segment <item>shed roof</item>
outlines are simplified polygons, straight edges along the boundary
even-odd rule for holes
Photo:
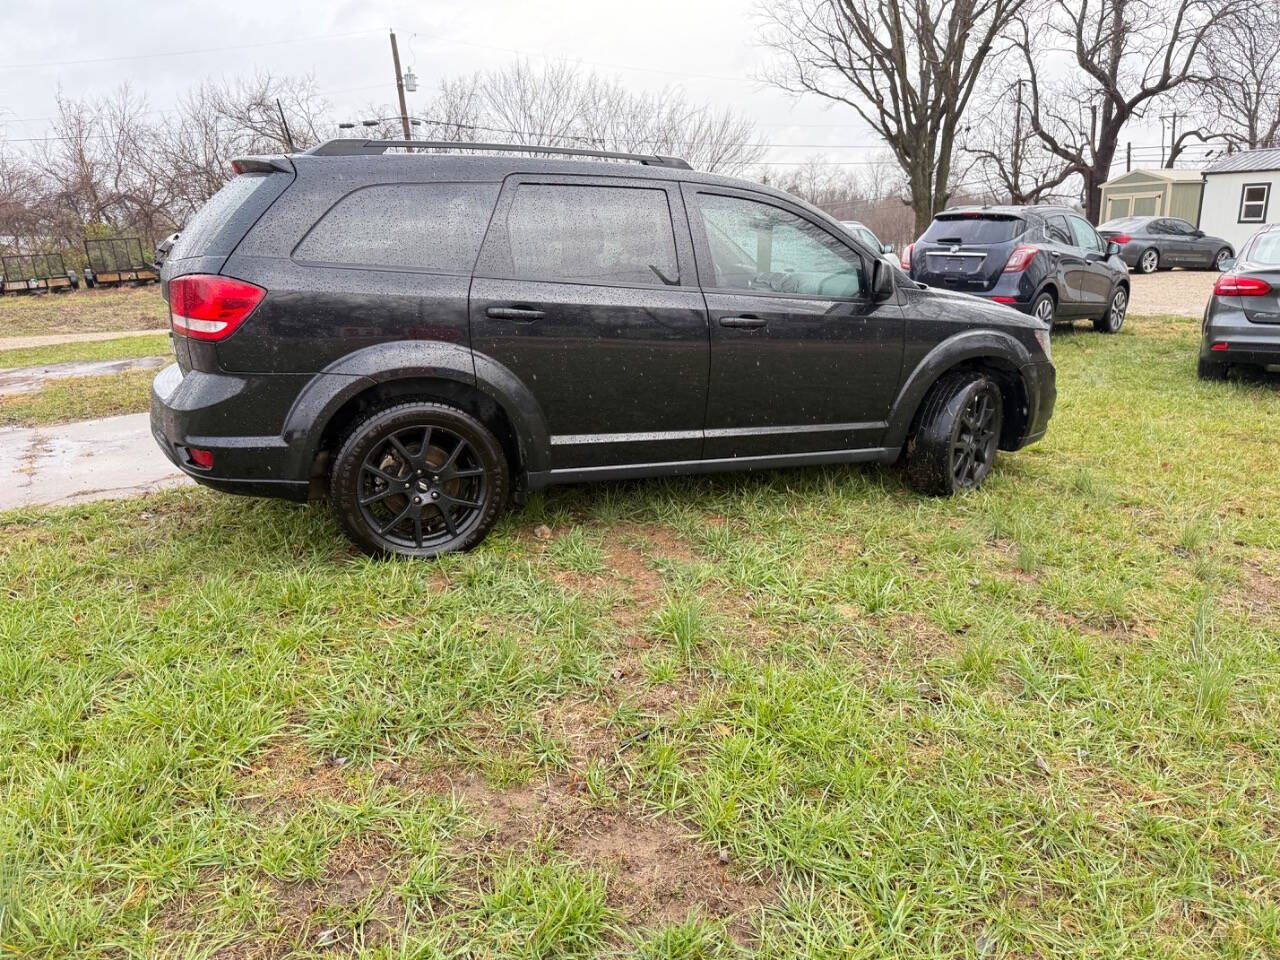
[[[1280,171],[1280,148],[1264,148],[1226,155],[1209,165],[1204,171],[1206,175],[1222,173],[1257,171]]]
[[[1147,180],[1154,179],[1169,182],[1189,182],[1201,180],[1201,170],[1195,169],[1177,168],[1173,169],[1157,168],[1140,168],[1124,173],[1109,180],[1102,186],[1110,186],[1124,183],[1128,180]]]

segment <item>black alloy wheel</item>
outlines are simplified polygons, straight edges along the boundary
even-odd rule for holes
[[[959,371],[944,376],[926,397],[916,431],[909,440],[906,457],[907,479],[911,486],[924,493],[945,496],[980,486],[993,469],[1003,425],[1003,402],[1000,388],[994,379],[980,371]]]
[[[507,466],[498,441],[481,423],[461,410],[436,403],[406,403],[384,410],[361,422],[348,437],[336,458],[330,490],[340,525],[357,544],[369,552],[425,557],[469,548],[480,542],[495,523],[508,494]]]

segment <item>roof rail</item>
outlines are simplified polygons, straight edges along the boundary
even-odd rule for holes
[[[410,140],[397,140],[338,138],[326,141],[306,151],[307,155],[322,156],[380,155],[390,148],[409,148],[457,151],[461,150],[499,152],[530,153],[633,161],[644,165],[683,169],[692,169],[687,161],[679,158],[650,154],[641,154],[565,147],[513,144]]]

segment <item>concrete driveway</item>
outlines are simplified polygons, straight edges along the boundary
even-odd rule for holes
[[[192,482],[166,459],[151,436],[148,412],[48,427],[0,429],[0,510],[46,504],[61,505],[93,500],[135,496],[155,490]]]
[[[1193,271],[1176,270],[1145,275],[1135,273],[1131,274],[1131,301],[1129,313],[1142,316],[1158,316],[1163,315],[1201,317],[1219,274],[1215,271]]]

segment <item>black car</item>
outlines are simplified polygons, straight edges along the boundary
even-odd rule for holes
[[[1132,216],[1112,220],[1099,226],[1098,232],[1105,239],[1121,246],[1121,257],[1127,265],[1141,273],[1149,274],[1161,269],[1181,268],[1222,270],[1225,262],[1234,256],[1231,245],[1223,238],[1207,235],[1188,221],[1172,217]]]
[[[987,206],[957,208],[938,214],[920,240],[903,250],[902,265],[917,282],[971,294],[1029,313],[1047,324],[1083,318],[1091,320],[1097,331],[1117,333],[1123,325],[1129,301],[1129,273],[1119,255],[1119,247],[1104,241],[1085,218],[1069,209],[1049,206]]]
[[[1260,230],[1245,245],[1238,261],[1227,260],[1223,265],[1227,272],[1218,278],[1204,314],[1202,341],[1198,364],[1198,375],[1203,379],[1224,379],[1231,364],[1265,367],[1280,364],[1280,225],[1271,225]]]
[[[156,440],[174,463],[199,482],[224,491],[299,499],[328,496],[343,530],[365,550],[425,556],[478,544],[512,496],[554,483],[811,464],[903,460],[910,483],[941,496],[982,483],[998,449],[1015,450],[1044,436],[1056,395],[1046,327],[1003,308],[917,286],[816,209],[767,186],[694,172],[680,159],[518,146],[527,156],[441,155],[436,149],[514,152],[512,147],[412,143],[415,152],[381,155],[399,142],[339,140],[298,155],[240,159],[236,176],[184,229],[162,268],[177,361],[153,381],[152,424]]]

